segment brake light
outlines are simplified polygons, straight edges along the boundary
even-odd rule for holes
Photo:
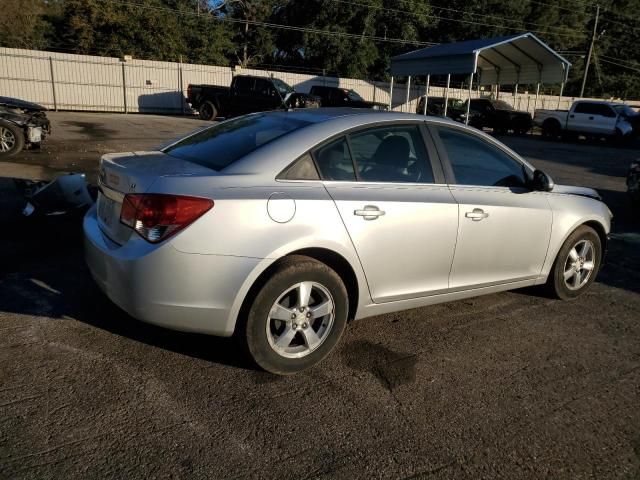
[[[157,243],[173,235],[188,226],[214,206],[213,200],[197,197],[163,194],[127,194],[124,198],[120,216],[120,221],[134,230],[146,240],[152,243]]]

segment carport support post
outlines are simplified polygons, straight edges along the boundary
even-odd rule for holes
[[[447,114],[448,106],[449,93],[450,83],[450,79],[451,75],[449,73],[447,76],[447,80],[445,94],[444,111],[444,115],[446,118]]]
[[[178,78],[179,98],[180,102],[181,112],[184,116],[185,112],[184,98],[183,87],[183,83],[182,60],[182,56],[180,55],[178,67]]]
[[[558,100],[557,109],[560,109],[561,101],[563,93],[564,86],[564,82],[561,82],[559,96],[558,95]]]
[[[410,95],[411,77],[412,76],[408,76],[407,83],[406,92],[406,96],[405,103],[408,110]]]
[[[471,73],[469,79],[468,99],[466,109],[465,124],[467,125],[469,124],[470,106],[471,98],[472,94],[473,74],[474,73]]]
[[[393,92],[394,78],[395,77],[391,76],[390,87],[390,92],[389,107],[389,111],[393,110],[392,109]]]
[[[426,115],[427,113],[427,106],[429,93],[430,79],[430,75],[427,75],[426,80],[425,97],[425,101],[423,109],[423,115]]]
[[[123,98],[124,114],[128,113],[127,102],[126,81],[125,64],[123,60],[122,65],[122,78],[123,94]]]
[[[54,108],[55,111],[58,111],[57,100],[55,83],[54,72],[53,61],[52,57],[49,57],[50,72],[51,80],[52,92]]]
[[[539,96],[540,87],[540,83],[537,83],[536,88],[536,95],[534,105],[534,113],[537,108]]]

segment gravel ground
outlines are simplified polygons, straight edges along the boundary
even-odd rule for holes
[[[321,365],[296,377],[281,378],[251,369],[231,340],[173,332],[136,322],[108,302],[93,285],[83,264],[79,218],[14,219],[4,222],[0,242],[0,478],[423,478],[640,479],[640,224],[624,198],[624,176],[630,160],[640,152],[584,142],[566,144],[533,138],[503,137],[505,142],[560,182],[597,187],[617,216],[607,264],[591,290],[577,301],[559,302],[540,296],[536,290],[515,291],[371,318],[351,323],[338,349]],[[158,116],[52,113],[54,133],[41,151],[27,152],[11,164],[0,164],[0,175],[39,176],[74,170],[94,174],[100,152],[147,148],[202,125],[199,120]],[[11,205],[11,190],[0,186],[0,201]]]

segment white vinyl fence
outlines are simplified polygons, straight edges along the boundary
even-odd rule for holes
[[[298,91],[307,93],[313,85],[327,85],[353,89],[366,100],[389,103],[390,83],[276,71],[245,69],[183,63],[140,60],[135,59],[125,61],[115,58],[18,49],[0,48],[0,96],[16,97],[41,104],[53,110],[78,110],[116,112],[168,113],[179,114],[191,112],[186,100],[186,90],[189,84],[210,84],[228,86],[235,74],[250,74],[264,76],[274,75],[291,85]],[[574,98],[542,95],[536,100],[535,93],[525,92],[515,96],[510,93],[502,93],[499,98],[511,104],[517,109],[533,112],[534,108],[568,108]],[[425,94],[425,86],[411,85],[408,104],[406,84],[396,82],[393,91],[393,110],[415,112],[419,97]],[[467,99],[468,90],[451,88],[449,94],[451,98]],[[430,87],[429,96],[444,96],[444,87]],[[479,92],[474,89],[472,96],[476,97],[489,92]]]

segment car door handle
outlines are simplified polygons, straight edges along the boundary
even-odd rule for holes
[[[575,116],[576,115],[572,114],[568,117],[573,118],[575,118]]]
[[[476,208],[471,212],[466,212],[465,215],[466,218],[470,218],[474,221],[479,221],[489,216],[489,213],[485,212],[481,209],[480,208]]]
[[[594,118],[595,117],[591,116],[590,115],[589,120],[594,120]]]
[[[385,211],[380,210],[377,206],[371,205],[367,205],[362,209],[354,210],[354,215],[364,217],[365,220],[374,220],[381,216],[385,215]]]

